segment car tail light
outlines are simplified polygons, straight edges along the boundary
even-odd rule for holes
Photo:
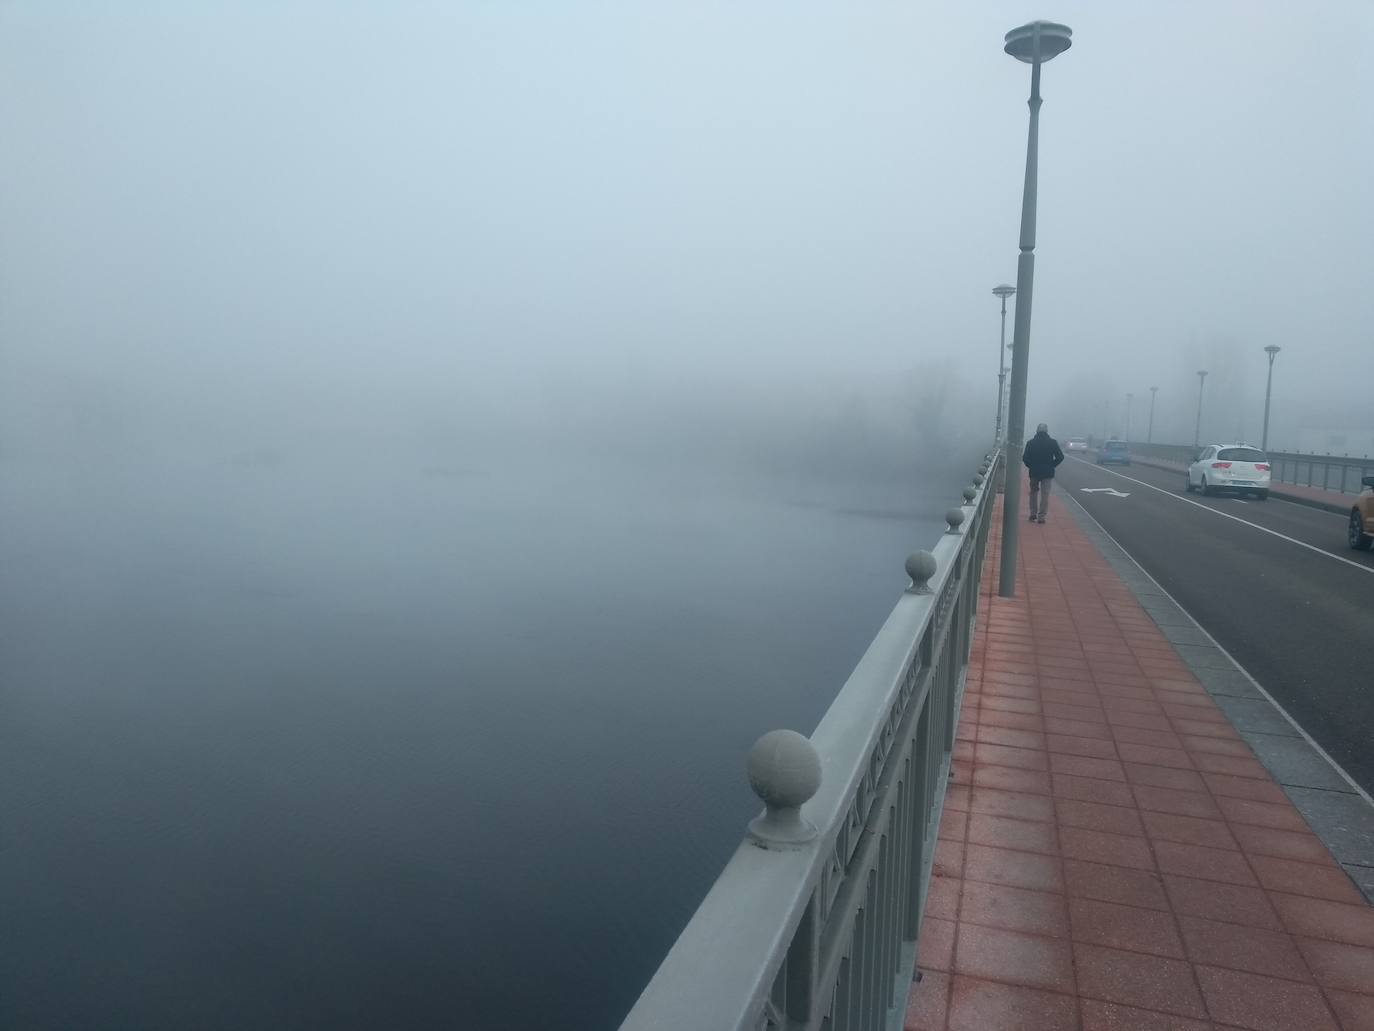
[[[1215,469],[1227,469],[1231,468],[1232,463],[1228,461],[1229,462],[1215,462],[1211,464],[1211,467]]]
[[[1262,463],[1256,463],[1255,468],[1259,471],[1270,471],[1270,465]]]

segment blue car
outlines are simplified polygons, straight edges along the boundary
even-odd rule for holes
[[[1118,440],[1108,440],[1103,443],[1098,452],[1097,461],[1098,465],[1111,464],[1131,465],[1131,461],[1129,449],[1127,442]]]

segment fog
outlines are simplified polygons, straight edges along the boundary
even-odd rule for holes
[[[1373,7],[1361,3],[1153,4],[1147,14],[1077,1],[1037,13],[1017,5],[500,3],[7,3],[0,8],[0,596],[0,1023],[17,1026],[444,1026],[458,1004],[469,1027],[614,1026],[714,876],[754,807],[739,761],[756,734],[780,725],[810,730],[904,585],[900,560],[941,530],[940,515],[992,440],[1000,338],[995,284],[1015,281],[1029,70],[1000,51],[1003,32],[1039,13],[1073,27],[1074,47],[1044,69],[1037,258],[1027,416],[1063,436],[1127,432],[1144,439],[1151,386],[1159,386],[1153,440],[1192,441],[1199,369],[1207,369],[1203,437],[1259,437],[1268,345],[1276,345],[1272,444],[1368,427],[1374,353],[1360,285],[1374,261]]]

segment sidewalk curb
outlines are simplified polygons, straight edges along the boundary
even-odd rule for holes
[[[1283,490],[1281,485],[1275,487],[1271,481],[1270,496],[1315,509],[1347,516],[1350,507],[1289,493]],[[1185,472],[1175,465],[1167,464],[1162,461],[1133,455],[1132,462],[1169,472]]]
[[[1374,801],[1292,718],[1286,711],[1186,610],[1181,607],[1071,495],[1070,514],[1136,598],[1256,756],[1366,898],[1374,905]]]

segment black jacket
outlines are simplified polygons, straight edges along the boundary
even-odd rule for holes
[[[1038,432],[1023,448],[1023,464],[1028,468],[1030,477],[1034,479],[1048,479],[1054,477],[1056,467],[1065,459],[1057,441],[1044,432]]]

